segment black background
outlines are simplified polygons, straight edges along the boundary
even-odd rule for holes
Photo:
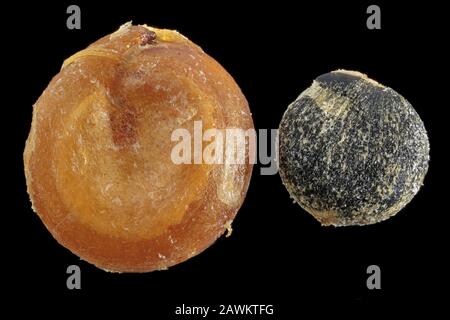
[[[11,265],[15,271],[8,278],[28,301],[37,303],[36,310],[51,314],[54,306],[66,306],[69,313],[94,307],[101,312],[142,312],[144,319],[182,318],[173,316],[175,306],[180,304],[213,305],[233,303],[244,304],[275,304],[275,314],[272,319],[297,319],[311,306],[317,306],[316,313],[327,309],[346,314],[353,310],[422,309],[436,310],[447,276],[444,259],[448,253],[444,243],[446,236],[444,217],[449,214],[443,203],[449,188],[444,185],[446,134],[444,126],[448,95],[442,75],[448,56],[444,48],[449,35],[444,29],[443,8],[431,3],[413,4],[406,2],[398,5],[379,3],[382,11],[382,30],[366,29],[366,8],[371,2],[350,3],[256,2],[168,2],[163,4],[150,1],[120,2],[53,1],[48,4],[41,2],[25,7],[30,19],[18,34],[20,42],[25,34],[27,78],[31,88],[29,99],[22,104],[14,106],[10,124],[14,150],[13,170],[7,170],[13,179],[10,214],[15,224],[10,230],[8,246],[16,254]],[[222,238],[203,253],[166,271],[143,274],[113,274],[102,271],[83,261],[58,244],[30,208],[23,172],[22,153],[31,122],[32,105],[59,70],[64,59],[131,20],[136,24],[145,23],[149,25],[177,30],[199,45],[232,75],[248,99],[256,128],[276,128],[286,108],[318,75],[340,68],[361,71],[405,96],[418,111],[428,131],[431,145],[431,163],[423,187],[410,204],[396,216],[382,223],[370,226],[338,228],[324,227],[293,203],[278,176],[260,176],[259,166],[255,166],[247,197],[233,224],[233,235],[229,238]],[[82,268],[82,289],[70,291],[66,287],[66,267],[75,263]],[[81,6],[82,30],[66,29],[66,6],[75,3]],[[371,263],[381,267],[381,290],[368,290],[366,269]],[[263,317],[222,317],[226,319],[264,319]]]

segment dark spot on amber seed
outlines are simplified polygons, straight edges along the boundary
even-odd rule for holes
[[[131,109],[126,111],[118,112],[112,112],[110,116],[110,123],[112,132],[112,136],[113,140],[115,146],[120,147],[130,146],[137,142],[136,123],[137,122],[136,115]]]
[[[280,124],[280,174],[284,184],[295,201],[324,225],[344,226],[349,225],[363,225],[377,223],[394,215],[404,207],[418,192],[428,168],[429,154],[429,145],[426,130],[419,116],[407,100],[393,90],[382,85],[357,72],[339,70],[320,76],[287,109]]]
[[[156,40],[156,33],[150,30],[143,30],[145,31],[141,34],[140,45],[142,46],[146,45],[151,44]]]

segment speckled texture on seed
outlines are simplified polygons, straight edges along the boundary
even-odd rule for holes
[[[429,144],[425,127],[419,116],[408,101],[395,91],[376,82],[357,72],[339,70],[319,76],[289,107],[282,118],[279,129],[280,138],[279,142],[280,174],[283,182],[292,197],[296,202],[324,225],[344,226],[373,224],[393,216],[409,202],[419,190],[428,168],[429,154]]]

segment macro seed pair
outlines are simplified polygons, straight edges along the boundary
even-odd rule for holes
[[[144,272],[167,268],[188,259],[204,250],[225,232],[231,232],[231,224],[246,195],[252,170],[251,162],[235,164],[176,164],[171,161],[171,133],[181,127],[189,129],[195,121],[202,121],[204,128],[230,128],[253,129],[253,122],[246,99],[231,76],[199,47],[175,31],[126,24],[117,31],[99,40],[66,60],[59,74],[54,77],[34,106],[32,124],[24,154],[26,182],[33,208],[57,241],[85,260],[105,270],[121,272]],[[289,106],[281,121],[279,131],[279,157],[280,174],[284,184],[295,201],[324,225],[360,225],[376,223],[393,215],[409,202],[421,187],[428,165],[428,138],[422,121],[409,103],[394,91],[356,72],[338,70],[321,76]]]

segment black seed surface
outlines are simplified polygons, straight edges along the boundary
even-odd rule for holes
[[[419,190],[428,168],[429,154],[429,143],[424,124],[409,102],[391,88],[385,87],[358,72],[338,70],[320,76],[289,106],[282,119],[279,129],[279,162],[282,181],[295,201],[324,225],[344,226],[373,224],[393,216],[409,202]]]

